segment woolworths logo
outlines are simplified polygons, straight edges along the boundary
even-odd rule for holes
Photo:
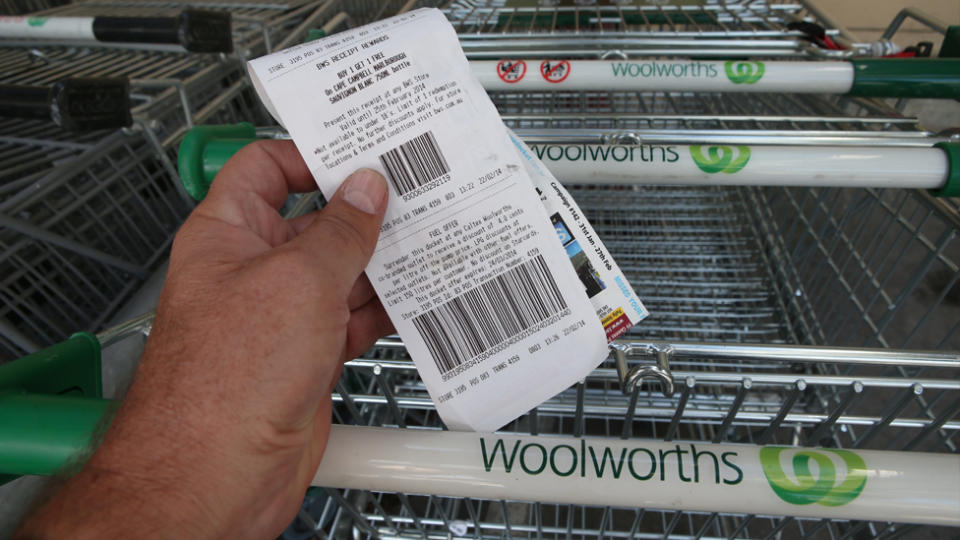
[[[731,174],[743,170],[750,158],[751,153],[748,146],[706,146],[694,145],[689,147],[691,157],[699,168],[708,174],[719,173]]]
[[[814,450],[798,450],[792,457],[792,474],[788,476],[781,463],[781,454],[789,448],[781,447],[763,447],[759,454],[763,471],[773,491],[783,500],[788,503],[798,505],[818,504],[831,507],[842,506],[856,499],[864,488],[867,480],[865,461],[853,451],[836,449]],[[838,471],[833,458],[828,453],[834,454],[844,463],[846,471],[842,478],[838,478]],[[816,473],[812,472],[811,461],[816,467]]]
[[[753,84],[760,80],[764,74],[765,70],[764,63],[759,61],[727,61],[724,65],[725,74],[731,82],[735,84]]]
[[[43,26],[47,22],[48,18],[32,17],[28,17],[27,20],[28,25],[32,27],[36,27]]]
[[[479,438],[484,470],[488,472],[522,473],[532,476],[546,475],[560,477],[575,477],[617,480],[673,482],[722,485],[738,485],[744,480],[744,472],[738,463],[741,458],[738,451],[716,451],[689,443],[650,447],[637,445],[613,446],[580,440],[571,444],[495,439]]]

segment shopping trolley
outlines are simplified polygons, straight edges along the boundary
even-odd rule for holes
[[[43,116],[47,90],[91,81],[101,89],[94,97],[95,105],[110,105],[113,124],[96,124],[102,130],[88,134],[62,131],[48,119],[0,118],[3,165],[0,211],[3,256],[0,262],[0,358],[11,359],[61,339],[77,326],[98,328],[163,258],[174,233],[193,205],[180,188],[175,167],[177,142],[194,123],[269,119],[251,91],[243,67],[244,59],[302,39],[308,30],[333,22],[331,31],[343,24],[343,18],[331,22],[340,10],[333,2],[297,1],[268,4],[245,2],[204,3],[202,8],[233,22],[227,35],[230,53],[191,53],[182,44],[106,42],[65,35],[59,40],[12,38],[0,41],[0,82],[15,92],[12,109],[19,109],[19,116]],[[63,17],[111,16],[110,35],[124,37],[124,24],[180,28],[193,3],[86,2],[46,11],[36,17],[47,21]],[[103,83],[126,85],[115,92],[130,102],[129,110],[115,110],[122,100],[104,96]],[[36,98],[27,103],[25,91]]]
[[[887,450],[899,457],[922,450],[952,457],[960,424],[956,239],[959,221],[953,203],[920,190],[891,189],[877,184],[857,189],[696,185],[578,184],[570,189],[652,313],[614,348],[609,360],[583,381],[500,430],[506,453],[518,434],[523,448],[558,448],[556,439],[573,447],[596,439],[683,441]],[[815,500],[783,514],[716,501],[715,508],[687,506],[675,494],[640,505],[635,498],[614,500],[562,483],[534,494],[506,483],[500,491],[446,491],[451,478],[429,483],[428,473],[441,455],[410,448],[446,438],[436,411],[400,341],[389,337],[347,366],[335,392],[336,440],[363,441],[363,451],[391,440],[390,457],[343,464],[341,468],[376,480],[374,484],[354,483],[312,494],[298,525],[305,536],[459,538],[837,537],[896,536],[917,532],[915,506],[868,518],[830,513]],[[917,124],[876,99],[806,95],[751,95],[657,91],[619,92],[572,91],[492,93],[505,121],[547,158],[561,180],[584,180],[567,148],[587,145],[592,148],[634,147],[641,156],[701,148],[702,155],[728,161],[708,178],[723,178],[743,147],[770,150],[773,141],[797,151],[822,147],[933,151],[947,164],[951,150],[929,147],[954,139],[922,131]],[[205,145],[233,151],[256,134],[250,126],[202,137]],[[365,426],[391,427],[390,435],[363,437]],[[515,467],[536,470],[545,462],[524,462]],[[561,147],[560,159],[550,162],[552,147]],[[142,333],[146,320],[124,329]],[[635,493],[660,491],[645,483]],[[514,481],[535,482],[523,471]],[[578,498],[557,501],[557,492]],[[824,172],[810,167],[809,180]]]
[[[694,148],[734,162],[742,146],[754,152],[797,152],[798,161],[779,161],[780,171],[763,173],[767,186],[786,171],[834,185],[851,185],[851,170],[834,177],[807,152],[830,146],[830,155],[851,157],[865,149],[888,157],[908,148],[936,152],[941,164],[949,151],[929,148],[956,138],[926,132],[881,100],[851,97],[694,92],[666,88],[650,91],[530,88],[491,79],[497,86],[491,94],[506,122],[538,150],[561,181],[606,181],[613,185],[582,185],[571,190],[651,310],[651,317],[636,327],[622,349],[588,379],[502,430],[507,433],[611,436],[917,450],[956,451],[949,430],[936,442],[928,437],[956,421],[955,351],[907,369],[921,349],[957,349],[957,308],[949,300],[956,285],[956,214],[950,202],[921,191],[891,190],[874,183],[868,189],[718,188],[717,183],[746,184],[721,166],[694,174],[711,175],[709,185],[676,187],[623,185],[625,179],[657,174],[638,162],[673,159],[668,149],[690,159]],[[723,511],[659,511],[588,504],[507,503],[511,495],[463,491],[448,499],[439,483],[427,486],[401,474],[403,480],[366,490],[331,491],[325,510],[302,518],[328,532],[343,533],[331,521],[340,520],[368,535],[388,537],[724,537],[900,535],[911,529],[886,523],[773,517]],[[441,424],[399,344],[382,342],[369,360],[350,363],[344,380],[335,396],[341,423],[435,428]],[[847,349],[843,359],[821,356],[825,349],[774,345],[779,344],[882,346],[898,349],[889,364],[876,349],[862,356]],[[604,164],[583,162],[584,146],[648,155],[618,170],[615,158]],[[358,467],[367,478],[391,475],[372,461]],[[538,58],[529,52],[498,51],[488,58]],[[923,160],[904,159],[913,165],[910,182],[922,176]],[[945,389],[932,398],[918,377],[931,373],[930,388]],[[659,386],[630,385],[648,378],[673,391],[664,397]],[[542,492],[532,500],[555,501],[551,494]],[[919,302],[923,309],[912,316],[908,304]],[[470,59],[478,57],[460,35]],[[354,476],[352,487],[371,487]],[[910,417],[926,419],[906,429]],[[825,384],[813,374],[837,378]],[[428,467],[411,459],[409,468]]]

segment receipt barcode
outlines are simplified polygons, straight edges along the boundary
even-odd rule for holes
[[[399,195],[404,195],[419,187],[429,183],[450,172],[450,168],[438,145],[435,137],[430,130],[423,134],[379,156],[380,161],[386,170],[390,182]]]
[[[565,309],[567,305],[542,256],[538,255],[532,259],[431,310],[416,317],[413,322],[432,353],[439,371],[444,375],[466,361],[514,337]]]

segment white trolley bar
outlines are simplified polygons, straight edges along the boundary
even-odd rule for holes
[[[898,58],[858,59],[846,61],[675,60],[649,59],[623,60],[570,60],[559,58],[535,59],[504,59],[499,61],[471,60],[472,70],[488,91],[639,91],[764,93],[777,92],[858,95],[880,97],[897,97],[960,98],[960,59]]]
[[[940,143],[944,148],[896,147],[776,146],[754,145],[652,145],[532,144],[531,149],[559,179],[591,184],[621,184],[626,183],[706,185],[768,185],[826,187],[881,187],[943,189],[960,173],[960,153],[948,143]]]
[[[960,459],[951,454],[726,445],[698,442],[666,442],[636,439],[624,440],[589,437],[530,436],[361,427],[334,425],[322,462],[312,483],[319,486],[466,497],[612,506],[886,521],[960,526]]]

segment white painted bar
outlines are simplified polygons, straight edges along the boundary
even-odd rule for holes
[[[86,40],[97,41],[93,32],[94,17],[17,17],[0,17],[0,39],[54,39],[63,41],[76,40]]]
[[[960,526],[960,459],[955,454],[790,448],[778,452],[774,447],[701,443],[550,436],[526,436],[363,427],[335,425],[312,485],[394,492],[558,503],[841,519],[885,521]],[[808,474],[793,466],[797,459],[809,463]],[[782,487],[776,491],[767,474]]]
[[[852,63],[841,61],[792,62],[782,61],[706,61],[676,60],[532,60],[470,61],[471,68],[486,89],[496,91],[545,91],[554,90],[577,91],[657,91],[847,93],[852,87],[854,76]]]
[[[560,181],[565,183],[620,184],[625,183],[707,185],[774,185],[778,186],[908,188],[934,189],[944,187],[949,168],[946,152],[938,148],[905,147],[785,146],[706,145],[700,146],[668,145],[599,145],[529,144],[534,152]],[[696,153],[706,165],[702,168],[693,157]]]

